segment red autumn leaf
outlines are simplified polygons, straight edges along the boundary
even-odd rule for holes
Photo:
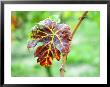
[[[60,59],[60,51],[56,48],[53,49],[54,56],[59,62]]]
[[[61,57],[60,57],[62,52],[62,54],[67,54],[69,52],[70,46],[71,35],[70,28],[68,25],[64,24],[58,24],[50,19],[46,19],[42,21],[41,21],[36,25],[32,28],[31,35],[32,40],[29,42],[27,47],[29,48],[34,47],[38,44],[37,43],[41,42],[44,44],[41,46],[37,47],[36,51],[34,53],[34,57],[38,57],[37,62],[40,62],[40,65],[44,66],[48,66],[53,64],[52,63],[53,58],[55,58],[59,61]]]

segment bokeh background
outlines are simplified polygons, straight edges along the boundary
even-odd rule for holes
[[[73,30],[79,19],[83,13],[84,12],[78,11],[64,11],[66,12],[60,11],[61,12],[53,11],[12,11],[11,16],[11,43],[12,41],[11,48],[11,56],[12,54],[11,61],[11,76],[14,77],[48,77],[52,76],[57,77],[61,76],[59,70],[61,65],[61,61],[53,60],[53,63],[50,69],[49,68],[45,68],[39,65],[36,61],[36,59],[33,54],[35,49],[34,48],[29,51],[28,51],[27,47],[28,39],[29,39],[28,35],[34,25],[40,21],[41,21],[49,17],[50,18],[51,18],[57,22],[64,23],[68,24],[71,28],[71,30]],[[100,76],[100,12],[96,11],[89,11],[87,16],[83,21],[79,27],[73,38],[70,52],[68,55],[68,56],[65,69],[66,69],[65,76],[68,77],[95,77]]]

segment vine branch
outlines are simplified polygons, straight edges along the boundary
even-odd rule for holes
[[[73,30],[72,35],[72,39],[74,35],[79,26],[86,16],[88,12],[89,11],[85,11],[79,19],[79,20],[74,29]],[[62,56],[62,64],[60,70],[60,76],[63,77],[64,77],[65,68],[66,58],[67,60],[67,55],[68,54]]]
[[[85,11],[81,17],[80,16],[79,20],[72,33],[72,39],[74,35],[79,26],[83,20],[86,16],[88,12],[89,11]]]
[[[63,77],[64,77],[65,68],[66,58],[67,60],[67,55],[63,55],[62,58],[62,64],[60,70],[60,76]]]

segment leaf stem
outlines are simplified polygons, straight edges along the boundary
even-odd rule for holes
[[[46,67],[46,71],[49,77],[52,77],[53,76],[51,71],[51,67]]]
[[[79,20],[74,29],[73,30],[72,35],[72,39],[74,35],[79,26],[84,19],[88,12],[89,11],[85,11],[79,19]],[[62,64],[60,70],[60,76],[63,77],[64,77],[65,67],[65,65],[67,57],[68,54],[64,55],[62,57]]]

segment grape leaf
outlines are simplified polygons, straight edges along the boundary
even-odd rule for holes
[[[38,44],[36,43],[42,42],[43,44],[42,46],[38,46],[35,51],[34,53],[34,57],[38,57],[37,62],[40,62],[40,65],[43,66],[48,66],[52,65],[52,61],[54,57],[55,58],[59,61],[61,57],[61,52],[64,55],[68,53],[69,53],[70,47],[71,35],[72,37],[71,33],[70,28],[68,25],[64,24],[58,24],[54,21],[50,19],[46,19],[42,21],[41,21],[38,23],[33,27],[30,36],[31,34],[31,38],[32,40],[28,42],[27,48],[31,48],[36,46]]]

